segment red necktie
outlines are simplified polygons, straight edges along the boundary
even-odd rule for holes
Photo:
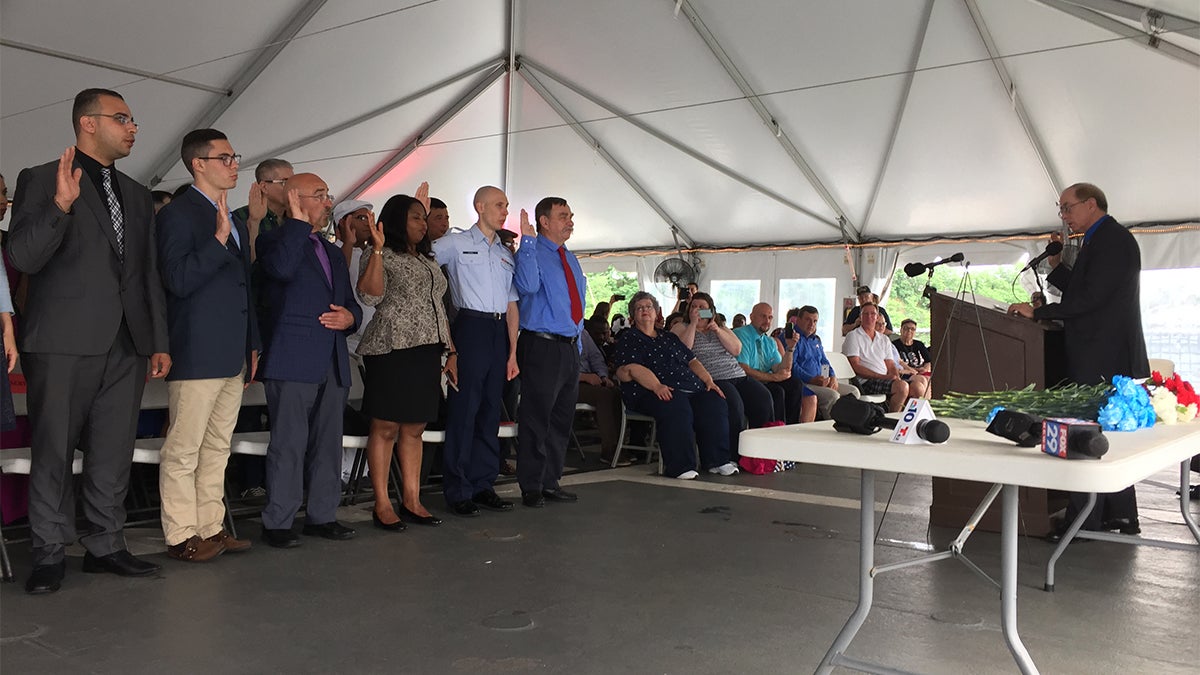
[[[583,318],[583,307],[575,277],[566,257],[565,248],[560,246],[558,250],[561,259],[566,280],[568,286],[571,306],[571,316],[573,321],[577,326]]]

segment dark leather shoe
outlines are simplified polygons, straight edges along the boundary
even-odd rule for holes
[[[1118,518],[1103,522],[1103,528],[1106,530],[1114,530],[1118,531],[1122,534],[1129,535],[1136,535],[1141,533],[1140,524],[1137,519]]]
[[[479,510],[475,503],[470,500],[464,500],[450,504],[451,511],[457,515],[467,517],[479,516]]]
[[[332,540],[347,540],[352,538],[355,534],[355,530],[345,526],[336,521],[331,521],[327,523],[314,524],[306,523],[302,529],[302,533],[307,536],[317,536]]]
[[[277,529],[263,528],[262,535],[262,540],[270,546],[277,548],[291,548],[300,546],[301,542],[295,533],[290,529]]]
[[[65,576],[65,561],[60,561],[56,563],[35,566],[25,585],[25,589],[28,594],[46,594],[58,591]]]
[[[375,527],[386,531],[397,532],[403,532],[406,528],[405,523],[399,519],[391,523],[384,523],[376,513],[372,510],[372,522]]]
[[[541,491],[523,491],[522,496],[522,502],[524,506],[534,508],[542,508],[545,504],[545,499]]]
[[[402,503],[398,509],[398,515],[403,519],[416,524],[431,526],[437,526],[442,524],[442,520],[432,515],[426,516],[420,516],[405,507]]]
[[[569,492],[560,488],[556,488],[552,490],[542,490],[541,494],[546,501],[561,502],[574,502],[578,501],[578,496],[574,493]]]
[[[499,511],[508,511],[514,508],[513,502],[502,499],[495,492],[490,490],[486,490],[475,494],[472,498],[472,502],[489,509]]]
[[[85,554],[83,562],[83,573],[113,573],[121,576],[136,577],[147,576],[157,573],[162,568],[158,565],[138,559],[126,550],[122,550],[103,556],[94,556],[89,552]]]

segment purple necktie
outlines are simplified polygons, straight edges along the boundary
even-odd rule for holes
[[[320,237],[315,233],[311,233],[309,237],[313,244],[316,255],[320,262],[328,283],[332,288],[332,274],[330,262],[327,252]]]

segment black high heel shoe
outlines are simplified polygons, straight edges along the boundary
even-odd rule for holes
[[[372,520],[375,527],[384,530],[394,532],[401,532],[406,529],[406,525],[401,519],[393,523],[383,523],[375,511],[372,511]]]
[[[429,526],[437,526],[441,524],[442,520],[432,515],[428,516],[420,516],[409,510],[402,504],[400,504],[397,512],[402,518],[417,524]]]

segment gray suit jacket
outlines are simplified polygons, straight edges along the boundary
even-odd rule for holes
[[[94,356],[109,351],[124,317],[139,355],[168,352],[168,343],[164,292],[158,272],[152,201],[149,191],[119,171],[115,172],[124,202],[125,257],[122,264],[107,204],[85,173],[80,179],[80,195],[66,215],[54,203],[58,160],[22,171],[17,180],[9,238],[9,256],[14,267],[28,275],[27,300],[19,336],[21,352]]]

